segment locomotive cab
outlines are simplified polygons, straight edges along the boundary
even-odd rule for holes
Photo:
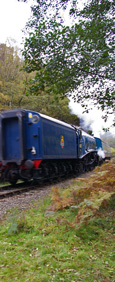
[[[80,139],[79,137],[78,152],[79,159],[81,162],[83,167],[85,167],[85,169],[83,169],[87,171],[93,169],[98,162],[97,151],[95,138],[83,130],[81,130]]]

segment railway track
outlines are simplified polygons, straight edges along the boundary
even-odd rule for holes
[[[31,183],[26,184],[22,183],[20,183],[16,185],[15,184],[15,189],[12,185],[4,186],[0,187],[0,199],[2,199],[10,197],[21,194],[28,191],[38,189],[42,186],[37,183],[35,184],[34,182],[34,184],[30,182]]]
[[[48,185],[52,184],[56,184],[60,183],[60,182],[68,179],[68,180],[76,177],[81,175],[83,174],[81,173],[80,173],[77,175],[71,173],[67,175],[63,175],[57,178],[58,177],[51,178],[53,177],[49,178],[41,179],[41,181],[37,182],[33,181],[33,180],[26,183],[23,183],[25,182],[15,184],[15,187],[11,185],[8,185],[0,187],[0,200],[5,198],[12,197],[16,195],[22,194],[23,193],[28,192],[32,190],[42,189],[42,187]],[[84,176],[86,176],[88,172],[85,172],[83,175]]]
[[[34,182],[33,180],[27,183],[21,182],[23,183],[17,183],[15,186],[15,187],[11,185],[1,186],[0,189],[0,200],[5,198],[12,197],[16,195],[17,195],[34,190],[41,189],[43,186],[51,184],[58,183],[61,181],[66,180],[64,179],[68,179],[72,176],[69,175],[68,177],[64,177],[60,178],[61,177],[54,179],[52,178],[48,179],[44,179],[39,182]]]
[[[59,183],[59,182],[69,178],[74,177],[73,173],[71,172],[72,173],[64,174],[62,173],[61,175],[50,177],[42,177],[37,181],[31,180],[25,183],[23,182],[14,184],[16,185],[14,186],[10,184],[10,185],[0,187],[0,199],[2,199],[14,196],[14,195],[18,195],[28,191],[42,188],[45,185],[53,184],[55,183]]]

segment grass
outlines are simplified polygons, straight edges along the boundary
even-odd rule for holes
[[[41,203],[33,205],[31,209],[19,213],[18,209],[11,210],[10,215],[3,222],[1,219],[0,240],[0,282],[20,281],[21,282],[62,282],[76,282],[80,281],[87,282],[111,282],[115,281],[114,268],[114,197],[109,198],[107,205],[101,206],[96,214],[89,218],[89,220],[80,224],[75,224],[75,220],[77,212],[77,208],[72,208],[72,206],[58,210],[48,209],[51,205],[51,195],[43,200],[41,200]],[[82,179],[78,186],[82,187]],[[68,190],[65,186],[64,193]],[[72,185],[69,190],[73,189]],[[75,188],[75,181],[74,183],[74,190]]]

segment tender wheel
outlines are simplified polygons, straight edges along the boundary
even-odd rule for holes
[[[17,171],[13,170],[15,171],[12,170],[9,170],[9,171],[7,175],[8,181],[13,185],[15,185],[16,184],[18,180],[18,176]]]

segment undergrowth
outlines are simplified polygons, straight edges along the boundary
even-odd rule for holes
[[[72,224],[76,224],[80,223],[85,222],[97,214],[101,207],[107,207],[110,202],[110,198],[115,199],[115,161],[113,158],[109,163],[105,163],[102,167],[98,167],[94,170],[92,175],[86,178],[78,178],[72,186],[68,188],[63,191],[57,187],[53,187],[52,190],[52,194],[51,198],[52,202],[51,207],[50,205],[49,210],[55,211],[56,210],[60,210],[71,207],[74,210],[76,210],[76,213],[75,218]]]
[[[21,282],[87,282],[115,282],[114,267],[114,206],[114,171],[115,163],[114,160],[96,169],[89,178],[78,178],[74,180],[72,185],[63,189],[53,188],[53,193],[32,206],[31,209],[23,210],[21,213],[17,208],[12,210],[8,215],[4,221],[1,221],[0,236],[0,282],[20,281]]]

